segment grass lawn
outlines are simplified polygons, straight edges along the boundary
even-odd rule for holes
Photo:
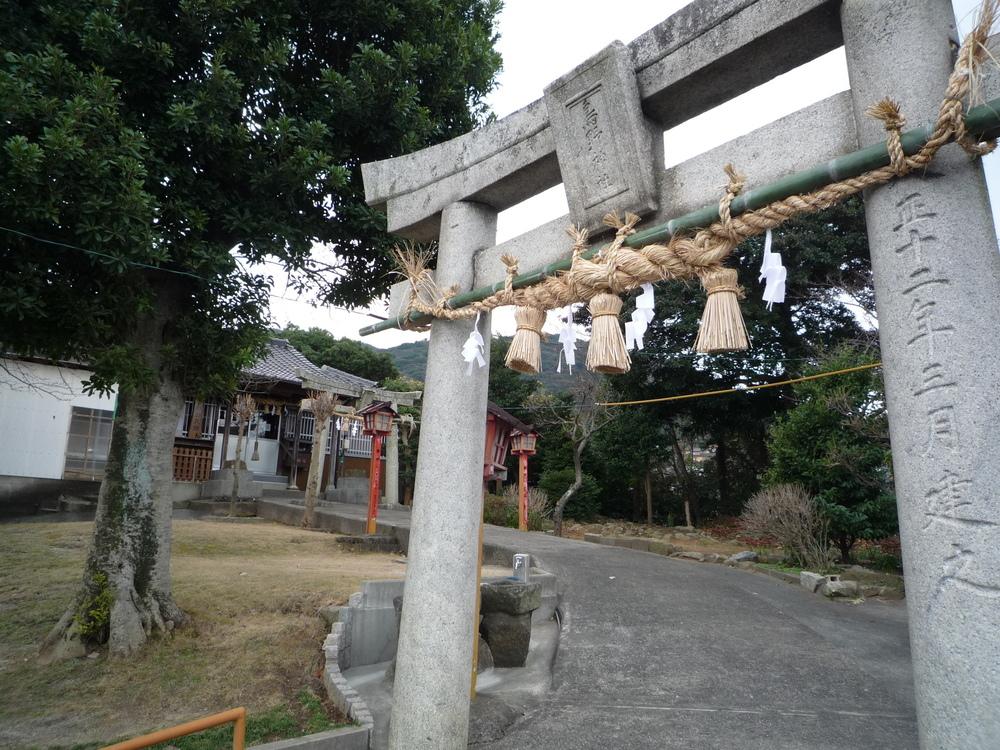
[[[41,666],[34,660],[38,645],[71,602],[80,578],[93,524],[86,522],[0,524],[0,728],[0,748],[92,747],[242,705],[250,714],[248,739],[256,743],[328,728],[338,719],[321,700],[322,643],[327,629],[315,610],[326,603],[344,603],[362,580],[401,578],[406,570],[399,555],[342,552],[332,535],[255,521],[174,520],[173,583],[177,603],[194,618],[192,625],[163,638],[153,638],[137,659],[110,662],[105,655]],[[184,750],[226,747],[225,729],[216,736],[171,743]]]

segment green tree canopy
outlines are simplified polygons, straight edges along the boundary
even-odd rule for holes
[[[490,350],[488,399],[497,405],[509,411],[523,421],[530,422],[527,405],[530,397],[539,389],[539,382],[505,366],[505,362],[511,339],[501,337],[492,339]]]
[[[878,539],[898,532],[891,474],[891,462],[884,392],[880,370],[870,369],[797,384],[794,388],[795,405],[777,420],[771,429],[768,443],[771,465],[763,477],[766,484],[796,483],[803,486],[815,495],[830,522],[830,534],[846,561],[857,539]],[[874,353],[845,346],[822,358],[814,372],[827,372],[875,362]]]
[[[283,329],[276,331],[275,335],[285,338],[298,350],[317,366],[327,365],[376,382],[382,383],[388,379],[400,378],[400,374],[391,356],[361,342],[346,338],[337,338],[324,329],[313,327],[306,330],[290,325]]]
[[[728,264],[737,267],[748,298],[740,304],[752,343],[750,351],[698,357],[691,351],[705,302],[703,291],[695,284],[664,283],[656,286],[656,316],[647,332],[644,351],[634,352],[631,372],[614,380],[614,387],[623,399],[639,399],[712,390],[736,385],[780,381],[815,365],[819,353],[844,341],[871,340],[872,335],[858,320],[855,305],[871,308],[870,262],[861,201],[852,200],[819,214],[790,222],[774,233],[774,251],[781,252],[788,271],[786,302],[769,311],[760,300],[761,287],[757,282],[764,238],[752,238],[738,247]],[[663,422],[669,422],[700,444],[715,447],[715,459],[703,469],[714,491],[702,497],[696,516],[740,512],[743,501],[759,487],[758,475],[768,464],[766,444],[770,422],[791,405],[783,389],[774,389],[650,405],[649,409]]]
[[[170,447],[184,389],[216,394],[233,388],[240,368],[255,358],[266,333],[268,281],[246,269],[268,258],[288,271],[294,288],[316,287],[322,299],[358,305],[385,291],[390,280],[384,217],[364,204],[360,163],[397,155],[465,132],[486,116],[484,100],[501,62],[493,47],[499,0],[411,0],[359,3],[342,0],[145,0],[111,3],[101,0],[50,0],[0,4],[0,348],[6,351],[86,361],[98,389],[118,385],[117,416],[80,607],[113,593],[110,626],[90,629],[109,634],[112,653],[129,654],[141,645],[149,629],[183,621],[169,591]],[[323,264],[310,254],[317,243],[334,252],[335,261]],[[63,631],[74,634],[73,618],[63,618]]]

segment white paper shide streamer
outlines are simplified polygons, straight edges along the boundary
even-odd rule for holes
[[[485,344],[483,337],[479,332],[480,314],[477,313],[472,331],[463,346],[461,354],[463,359],[468,365],[466,375],[472,375],[474,364],[478,364],[479,369],[487,365],[483,355]]]
[[[558,316],[560,329],[558,339],[562,347],[557,365],[556,372],[561,374],[561,367],[564,359],[569,369],[569,373],[572,374],[572,369],[575,364],[575,354],[576,332],[573,322],[573,306],[569,305],[560,312]]]
[[[654,292],[652,284],[647,282],[641,285],[642,293],[636,298],[636,307],[631,316],[631,320],[625,323],[625,331],[626,345],[629,350],[642,350],[644,346],[644,335],[654,317]]]
[[[763,294],[763,299],[767,304],[767,309],[771,310],[774,303],[783,303],[785,298],[785,286],[787,271],[782,262],[781,253],[771,252],[772,240],[771,229],[766,231],[763,260],[760,272],[759,281],[765,281],[765,288]]]

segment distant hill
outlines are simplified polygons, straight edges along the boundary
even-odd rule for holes
[[[564,363],[561,374],[556,372],[561,347],[556,336],[550,336],[547,341],[543,340],[541,344],[542,362],[543,371],[536,375],[525,375],[540,382],[543,388],[553,393],[567,391],[579,377],[593,377],[585,368],[588,341],[577,340],[576,351],[576,364],[571,375]],[[392,356],[400,372],[409,377],[425,381],[428,341],[417,341],[403,344],[383,350]]]

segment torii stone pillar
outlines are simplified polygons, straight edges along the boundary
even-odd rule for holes
[[[467,746],[473,645],[479,533],[483,502],[482,467],[489,367],[474,367],[470,376],[460,351],[472,328],[471,320],[437,321],[431,327],[408,558],[394,683],[389,745],[394,750],[458,750]],[[462,291],[472,288],[474,253],[495,245],[496,211],[486,205],[457,201],[443,210],[435,281],[444,289],[456,283]],[[485,339],[488,364],[491,317],[484,315],[479,329]]]
[[[385,468],[384,501],[388,506],[396,506],[399,502],[399,433],[397,424],[394,420],[390,431],[385,438]]]
[[[1000,436],[1000,335],[1000,259],[981,166],[954,145],[940,151],[927,172],[890,183],[866,194],[866,212],[877,303],[902,543],[921,748],[955,750],[1000,747]],[[844,0],[842,20],[858,132],[862,145],[885,139],[881,124],[864,115],[864,108],[888,95],[899,101],[911,125],[934,120],[953,64],[949,40],[955,37],[953,10],[948,0]]]

